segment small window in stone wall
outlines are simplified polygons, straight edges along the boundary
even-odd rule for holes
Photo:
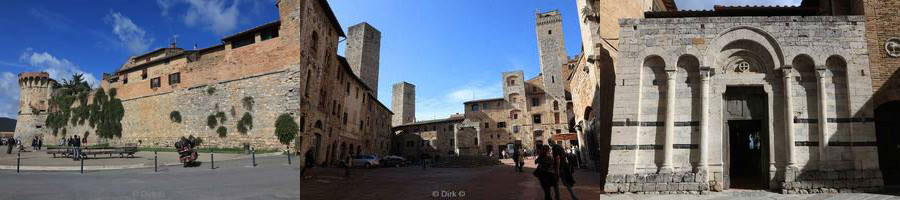
[[[152,88],[156,88],[160,87],[160,77],[156,77],[156,78],[151,79],[150,86]]]
[[[274,29],[274,28],[262,32],[261,35],[261,40],[264,41],[270,39],[279,37],[278,29]]]
[[[249,37],[245,37],[232,42],[231,44],[233,49],[239,48],[245,46],[250,45],[255,43],[255,38],[252,36],[247,36]]]
[[[148,74],[147,69],[143,69],[142,72],[142,76],[141,74],[142,80],[145,80],[148,76]]]
[[[498,122],[497,124],[497,128],[506,128],[506,123],[504,122]]]
[[[128,78],[127,74],[126,74],[122,76],[123,84],[127,84],[128,82]]]
[[[170,74],[169,77],[169,85],[177,84],[180,83],[180,72],[175,72],[177,73]]]

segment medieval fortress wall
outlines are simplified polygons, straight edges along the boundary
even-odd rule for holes
[[[279,8],[280,20],[258,26],[223,38],[221,45],[195,50],[184,50],[174,45],[129,58],[114,74],[104,76],[100,89],[107,90],[115,89],[125,111],[122,121],[122,137],[109,140],[98,140],[92,128],[86,125],[69,124],[66,128],[67,136],[89,134],[88,144],[107,143],[114,145],[136,144],[140,146],[172,146],[179,137],[192,135],[203,138],[205,146],[220,147],[241,147],[247,144],[259,149],[285,149],[274,134],[276,118],[280,115],[289,113],[300,127],[300,134],[289,147],[300,151],[313,150],[319,164],[338,157],[336,144],[348,144],[352,150],[347,153],[387,153],[390,136],[390,111],[374,98],[372,89],[366,86],[343,58],[337,55],[338,37],[345,37],[325,0],[280,0],[275,3]],[[46,143],[57,140],[47,127],[31,128],[43,124],[47,115],[19,114],[18,128],[30,129],[16,132],[42,135]],[[23,90],[23,105],[49,99],[49,92],[45,95],[39,90]],[[252,115],[252,126],[247,133],[239,133],[237,123],[246,113]],[[221,112],[226,116],[224,121],[218,119],[215,127],[209,128],[206,118]],[[377,66],[356,67],[376,74],[363,76],[377,80]],[[226,137],[220,137],[216,130],[220,126],[227,129]],[[370,62],[378,56],[356,55]],[[180,122],[169,117],[176,111],[181,117]],[[335,117],[336,111],[344,113],[343,118]],[[368,46],[368,53],[378,50]],[[370,32],[378,30],[366,25]],[[355,88],[353,95],[350,88]]]

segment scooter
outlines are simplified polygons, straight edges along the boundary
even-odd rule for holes
[[[198,156],[197,152],[193,150],[193,144],[188,140],[182,140],[178,142],[176,142],[175,146],[178,152],[180,157],[179,158],[180,162],[183,163],[183,166],[186,167],[194,166],[196,163],[197,165],[196,160]]]

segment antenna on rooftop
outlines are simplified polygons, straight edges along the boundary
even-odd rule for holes
[[[177,39],[178,35],[176,34],[174,35],[173,35],[171,40],[170,41],[170,46],[171,48],[175,48],[177,43]]]

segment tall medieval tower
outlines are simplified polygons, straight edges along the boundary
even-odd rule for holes
[[[562,26],[562,17],[558,10],[541,13],[536,13],[536,30],[541,64],[540,68],[543,79],[544,88],[549,95],[557,99],[563,99],[565,94],[565,82],[566,78],[562,72],[563,67],[567,62],[567,57],[564,45]]]
[[[381,33],[372,26],[365,22],[348,27],[348,36],[346,44],[345,56],[351,67],[354,74],[361,78],[366,85],[373,90],[374,95],[377,96],[378,88],[379,65],[380,51],[380,45]]]
[[[401,82],[393,85],[392,101],[392,105],[391,110],[395,113],[392,117],[392,126],[397,126],[409,123],[415,122],[415,85],[405,82]]]
[[[49,106],[49,100],[53,92],[53,88],[57,85],[56,81],[50,78],[48,73],[44,72],[25,72],[19,74],[18,82],[20,89],[18,112],[17,121],[15,132],[15,137],[21,140],[27,146],[31,144],[31,139],[35,136],[42,137],[43,133],[48,133],[45,123]]]

